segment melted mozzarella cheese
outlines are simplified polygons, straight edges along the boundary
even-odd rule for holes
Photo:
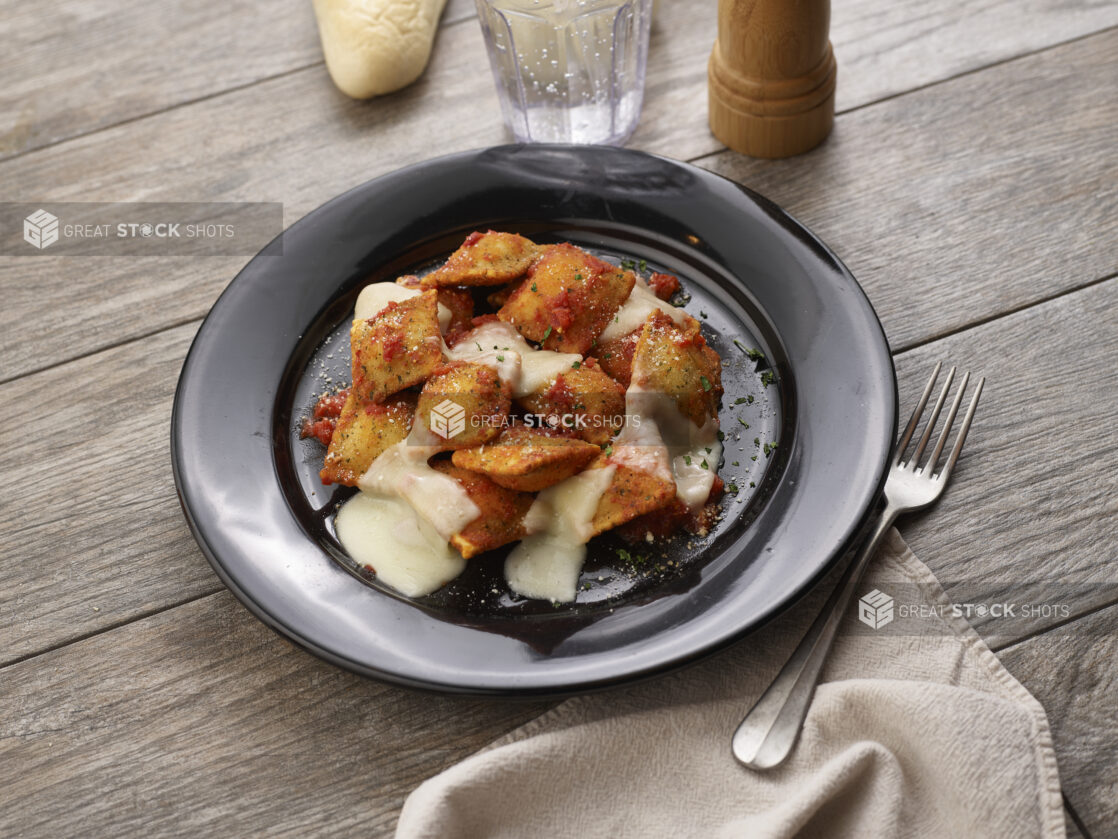
[[[717,438],[717,422],[709,420],[702,428],[690,423],[690,444],[687,449],[676,454],[672,459],[672,471],[676,486],[676,496],[694,512],[703,507],[710,495],[723,447]]]
[[[510,324],[497,321],[485,323],[469,333],[453,348],[446,351],[450,359],[486,364],[495,368],[501,380],[507,382],[516,398],[528,395],[546,385],[558,375],[582,361],[582,355],[534,349]]]
[[[359,564],[371,567],[382,582],[407,596],[414,597],[429,594],[456,577],[464,570],[466,562],[429,523],[418,516],[411,504],[399,498],[360,493],[349,499],[339,510],[334,521],[338,537],[349,554]]]
[[[358,486],[365,492],[383,497],[398,496],[409,502],[424,519],[446,540],[458,533],[481,514],[462,485],[455,479],[430,467],[426,460],[438,451],[436,447],[418,444],[414,434],[407,439],[389,448],[376,459],[358,481]]]
[[[579,473],[540,493],[525,517],[525,526],[530,534],[516,546],[506,559],[505,576],[511,589],[522,596],[562,602],[575,600],[578,577],[586,556],[586,542],[593,536],[592,522],[600,500],[613,478],[616,467],[608,466]]]
[[[638,277],[630,294],[619,309],[614,318],[597,339],[602,343],[626,336],[642,326],[652,312],[658,309],[672,318],[675,323],[682,324],[686,315],[683,310],[659,299],[642,279]]]
[[[678,498],[692,510],[697,510],[705,504],[712,488],[722,450],[718,437],[718,419],[710,418],[701,428],[680,413],[674,399],[662,393],[645,389],[637,382],[641,372],[634,369],[633,382],[626,392],[626,417],[625,426],[615,442],[612,459],[635,469],[674,481]]]
[[[493,367],[501,380],[514,386],[521,378],[522,353],[520,345],[529,350],[531,349],[515,329],[503,322],[490,322],[475,328],[468,333],[452,348],[446,349],[445,353],[448,359],[484,364]]]
[[[671,468],[668,448],[664,443],[657,424],[654,418],[641,416],[627,411],[625,425],[613,444],[613,452],[609,460],[632,469],[653,475],[665,481],[674,481]]]
[[[422,290],[410,288],[390,282],[372,283],[361,290],[355,305],[354,320],[364,320],[374,317],[384,309],[389,302],[401,302],[421,294]],[[438,307],[438,317],[440,329],[444,334],[449,326],[452,315],[449,308],[440,303]]]

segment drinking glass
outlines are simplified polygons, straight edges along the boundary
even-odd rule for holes
[[[475,0],[505,121],[519,142],[623,144],[632,134],[640,120],[653,0]]]

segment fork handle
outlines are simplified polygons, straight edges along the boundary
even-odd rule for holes
[[[801,729],[827,656],[842,618],[850,604],[867,565],[883,537],[900,513],[898,508],[887,502],[875,529],[843,574],[823,608],[789,659],[774,680],[746,715],[733,736],[732,745],[733,754],[742,764],[757,769],[766,769],[778,765],[790,754]]]

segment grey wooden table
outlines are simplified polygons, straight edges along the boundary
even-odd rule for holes
[[[1061,587],[1071,611],[1012,638],[980,624],[1005,664],[1045,704],[1054,729],[1071,836],[1118,837],[1118,436],[1118,3],[1111,0],[834,0],[832,36],[840,66],[837,122],[831,140],[809,155],[778,162],[754,161],[724,150],[708,133],[705,115],[706,62],[715,29],[715,0],[663,0],[654,29],[644,117],[631,146],[698,163],[765,193],[812,227],[840,254],[869,293],[890,338],[903,394],[913,395],[937,358],[978,370],[990,378],[979,419],[949,495],[934,512],[902,522],[902,533],[957,601],[1011,595],[1023,581]],[[419,782],[551,706],[425,696],[364,680],[316,660],[262,626],[224,590],[189,536],[174,493],[168,451],[170,405],[180,365],[201,318],[246,257],[0,257],[0,836],[206,835],[383,835],[391,832],[403,798]],[[289,225],[323,201],[367,179],[434,155],[505,142],[480,36],[469,0],[450,0],[426,75],[402,93],[361,104],[335,91],[323,67],[309,3],[261,2],[155,4],[138,0],[0,0],[0,201],[277,201]]]

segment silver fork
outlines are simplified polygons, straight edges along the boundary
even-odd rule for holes
[[[800,732],[824,663],[842,618],[849,606],[867,565],[883,536],[900,514],[928,507],[941,496],[966,439],[985,380],[980,379],[951,452],[942,470],[935,475],[934,468],[944,448],[970,378],[966,372],[951,406],[939,439],[928,462],[919,466],[955,376],[955,367],[950,370],[927,425],[908,461],[902,459],[920,420],[941,369],[941,364],[937,364],[919,402],[897,444],[884,487],[885,506],[875,530],[846,570],[820,613],[781,671],[747,714],[732,738],[733,755],[742,763],[754,769],[767,769],[779,765],[790,753]]]

